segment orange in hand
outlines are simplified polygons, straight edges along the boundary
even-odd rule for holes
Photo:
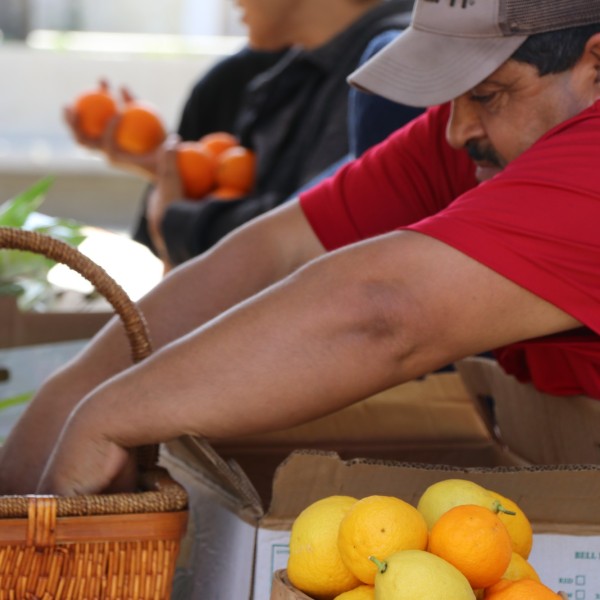
[[[225,132],[215,132],[203,136],[196,142],[184,142],[179,144],[177,152],[177,167],[183,186],[186,198],[196,200],[200,199],[207,195],[220,200],[229,200],[241,198],[249,193],[254,185],[256,162],[254,152],[240,145],[238,139],[232,134]]]
[[[485,507],[474,505],[462,505],[453,508],[444,513],[433,526],[430,532],[428,550],[452,564],[463,573],[473,588],[487,588],[497,583],[502,577],[509,565],[512,555],[511,539],[505,526],[495,513]]]
[[[214,132],[205,135],[200,138],[198,142],[203,148],[212,154],[215,158],[222,154],[226,150],[235,146],[239,145],[238,139],[232,134],[225,132]]]
[[[256,160],[255,153],[244,147],[237,145],[226,150],[218,157],[216,169],[216,184],[217,188],[222,188],[239,190],[239,197],[248,193],[254,185],[255,180]]]
[[[77,126],[86,137],[92,140],[96,140],[101,137],[109,121],[117,114],[118,110],[117,104],[109,91],[106,83],[102,82],[97,90],[85,92],[78,96],[73,105],[73,109]]]
[[[178,145],[176,156],[177,167],[179,175],[182,181],[183,189],[186,198],[193,199],[197,199],[201,198],[211,191],[215,181],[215,159],[212,154],[208,151],[198,142],[184,142]]]
[[[131,154],[139,155],[148,153],[153,151],[164,141],[166,134],[164,126],[160,117],[154,107],[148,104],[132,100],[126,103],[120,114],[120,118],[115,131],[115,142],[120,149]]]

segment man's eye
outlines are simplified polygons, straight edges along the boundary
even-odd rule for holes
[[[481,104],[485,104],[491,102],[494,98],[496,95],[495,93],[483,94],[478,94],[472,93],[471,96],[471,100],[475,102],[477,102]]]

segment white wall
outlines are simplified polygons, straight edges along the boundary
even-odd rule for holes
[[[6,13],[5,19],[27,21],[30,29],[82,30],[87,31],[163,33],[195,35],[238,35],[244,32],[239,21],[237,8],[232,0],[47,0],[2,0],[3,3],[10,2],[16,3],[9,14],[7,7],[2,11],[0,3],[0,29],[2,12]],[[21,14],[17,14],[19,5]]]

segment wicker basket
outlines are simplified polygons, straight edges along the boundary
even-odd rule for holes
[[[38,495],[16,496],[0,496],[0,599],[147,600],[164,600],[169,598],[176,560],[187,520],[187,494],[164,470],[157,467],[158,448],[153,446],[137,449],[140,475],[139,492],[124,494],[89,495],[68,498]],[[67,265],[90,281],[111,304],[123,322],[129,340],[134,363],[142,360],[152,352],[144,319],[128,296],[101,268],[72,247],[47,236],[12,228],[0,227],[0,248],[32,251]]]

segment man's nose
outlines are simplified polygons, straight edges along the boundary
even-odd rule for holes
[[[447,124],[446,133],[446,137],[449,144],[456,149],[463,149],[469,140],[481,138],[484,134],[483,128],[472,101],[465,94],[453,100],[451,106],[451,113]]]

